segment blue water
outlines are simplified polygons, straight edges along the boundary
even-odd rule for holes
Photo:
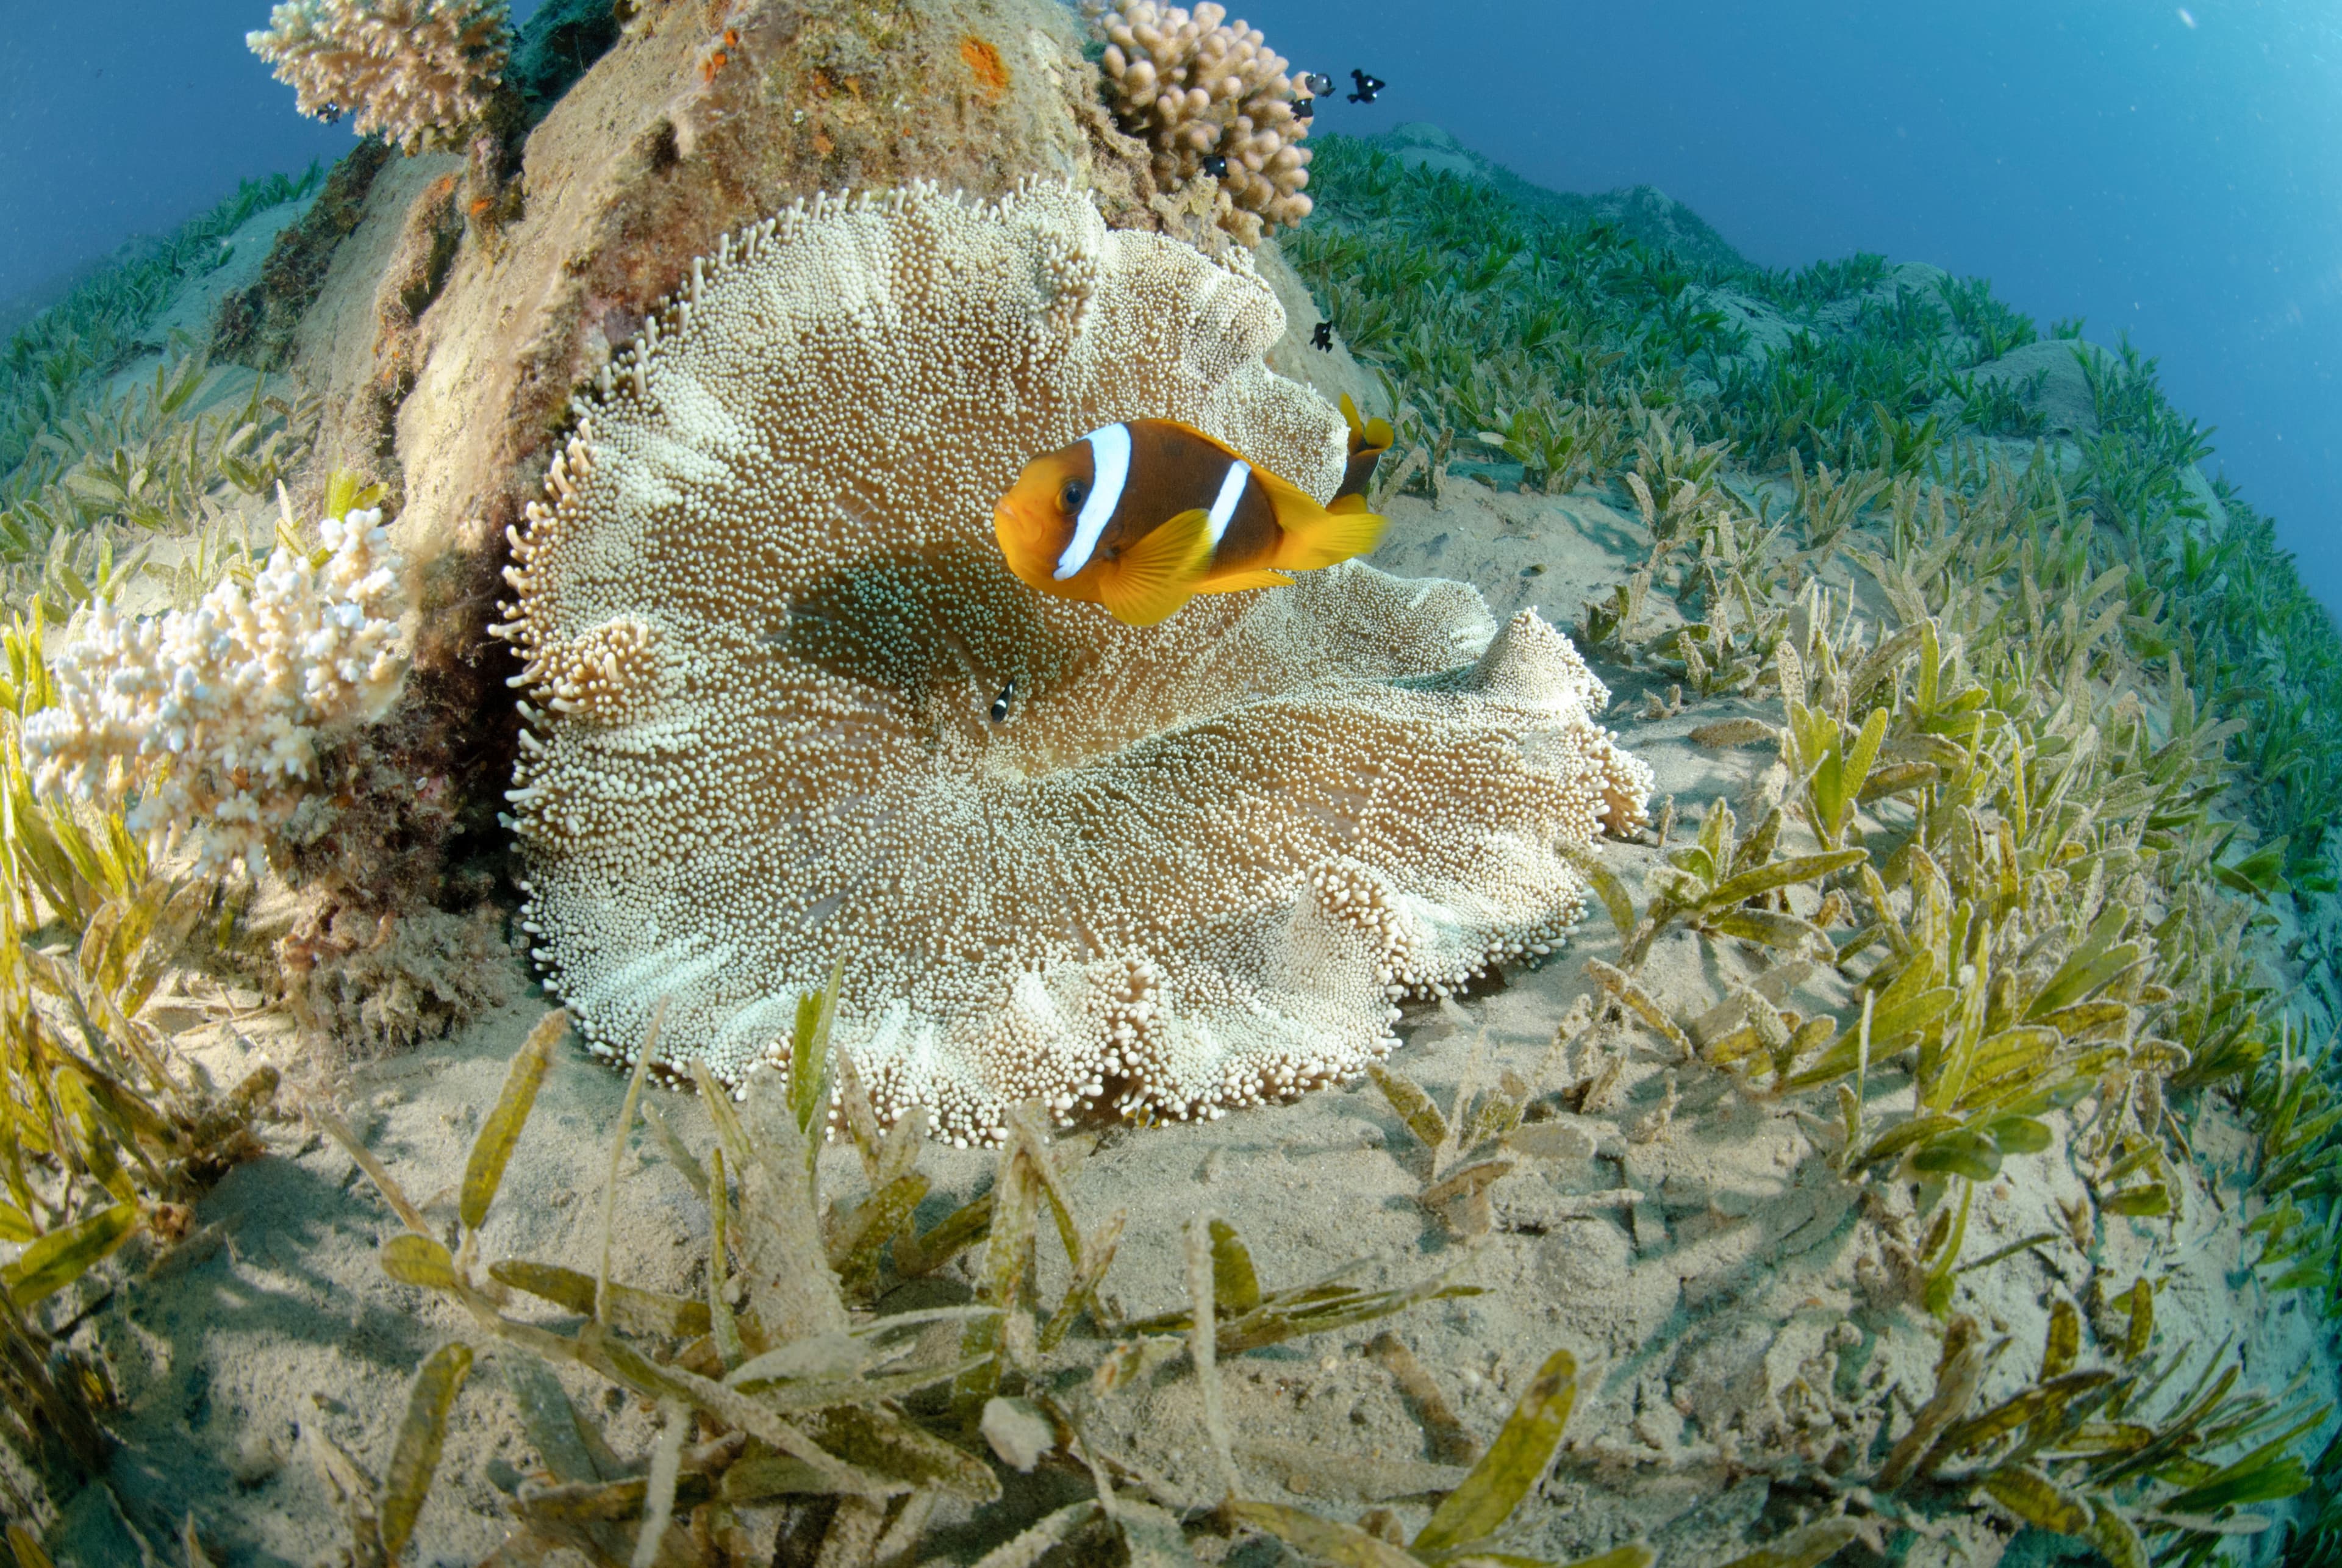
[[[268,6],[250,0],[135,0],[105,12],[105,25],[94,25],[90,9],[40,0],[0,0],[0,322],[10,302],[109,252],[134,235],[169,229],[232,194],[238,180],[338,158],[355,144],[346,127],[323,125],[295,114],[293,95],[244,45],[245,33],[266,25]]]
[[[1455,3],[1433,8],[1392,0],[1271,0],[1236,7],[1299,66],[1343,77],[1356,65],[1390,83],[1375,105],[1326,105],[1325,128],[1371,134],[1406,120],[1427,120],[1536,183],[1579,191],[1649,183],[1692,207],[1753,262],[1779,267],[1867,249],[1993,279],[1997,293],[2041,323],[2080,315],[2089,337],[2111,344],[2122,331],[2159,361],[2173,404],[2218,430],[2215,458],[2298,557],[2306,582],[2331,609],[2342,608],[2342,8],[2327,3],[2128,5],[2001,0],[1963,5]]]
[[[2215,461],[2278,526],[2315,592],[2342,606],[2342,541],[2334,480],[2342,439],[2342,7],[2307,4],[2125,5],[1998,0],[1960,7],[1543,3],[1411,5],[1387,0],[1270,0],[1236,7],[1299,65],[1341,75],[1361,65],[1391,84],[1374,106],[1326,104],[1326,128],[1367,133],[1426,119],[1536,182],[1580,191],[1649,183],[1690,205],[1754,262],[1785,266],[1866,248],[1993,279],[1999,294],[2042,322],[2080,315],[2101,342],[2126,331],[2161,364],[2173,403],[2218,429]],[[52,0],[0,0],[0,307],[141,233],[163,229],[210,205],[239,178],[339,155],[350,134],[302,119],[242,38],[267,20],[261,0],[132,0],[100,25]]]

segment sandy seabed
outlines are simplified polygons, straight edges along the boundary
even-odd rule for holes
[[[1616,958],[1619,938],[1596,907],[1563,954],[1456,1002],[1410,1005],[1393,1062],[1445,1104],[1509,1073],[1549,1094],[1618,1064],[1614,1091],[1584,1115],[1560,1110],[1515,1140],[1513,1169],[1489,1188],[1488,1230],[1417,1203],[1431,1159],[1367,1083],[1198,1124],[1111,1130],[1067,1179],[1085,1225],[1123,1210],[1128,1224],[1105,1293],[1133,1318],[1184,1303],[1182,1228],[1208,1213],[1239,1229],[1270,1287],[1305,1283],[1363,1254],[1392,1283],[1442,1271],[1484,1293],[1233,1359],[1221,1371],[1247,1490],[1345,1517],[1382,1503],[1411,1521],[1462,1474],[1371,1344],[1386,1330],[1414,1350],[1466,1429],[1485,1443],[1552,1349],[1578,1358],[1581,1393],[1562,1455],[1515,1546],[1560,1560],[1641,1536],[1670,1564],[1718,1560],[1767,1535],[1768,1462],[1859,1428],[1859,1411],[1916,1408],[1933,1388],[1941,1328],[1898,1285],[1895,1251],[1934,1192],[1842,1179],[1820,1096],[1774,1100],[1624,1025],[1555,1051],[1556,1024],[1591,984],[1586,958]],[[128,1415],[112,1490],[146,1533],[189,1517],[226,1563],[307,1563],[338,1542],[337,1513],[303,1434],[325,1432],[379,1471],[417,1363],[468,1319],[382,1273],[376,1252],[399,1223],[345,1153],[294,1122],[271,1129],[269,1155],[232,1171],[200,1207],[198,1234],[145,1278],[90,1303],[88,1325],[118,1371]],[[2051,1299],[2157,1273],[2160,1344],[2235,1348],[2247,1386],[2334,1378],[2323,1327],[2297,1297],[2268,1297],[2254,1273],[2234,1176],[2216,1191],[2203,1176],[2245,1164],[2244,1132],[2213,1106],[2201,1114],[2183,1220],[2107,1219],[2094,1258],[2060,1240],[1963,1277],[1957,1307],[2012,1341],[1986,1396],[2013,1391],[2039,1353]],[[1377,566],[1479,583],[1498,618],[1532,604],[1558,623],[1641,558],[1639,524],[1596,497],[1508,494],[1461,482],[1440,503],[1399,499]],[[443,1041],[352,1070],[335,1095],[351,1125],[435,1223],[452,1223],[465,1159],[513,1052],[547,1006],[515,961],[505,1004]],[[484,1253],[596,1268],[603,1184],[626,1082],[564,1045],[484,1232]],[[471,1563],[495,1548],[533,1456],[495,1368],[505,1349],[486,1352],[462,1397],[416,1538],[421,1563]],[[616,1201],[616,1278],[696,1293],[710,1241],[705,1207],[638,1126]],[[1104,1402],[1096,1438],[1197,1506],[1218,1497],[1194,1377],[1176,1367]],[[1769,753],[1693,746],[1691,716],[1640,721],[1646,677],[1603,667],[1616,696],[1609,720],[1687,814],[1722,795],[1747,819]],[[2060,1124],[2057,1142],[1979,1190],[1965,1256],[2067,1226],[2056,1204],[2085,1193]],[[970,1560],[1086,1484],[1044,1470],[974,1518],[939,1516],[936,1549]],[[1657,944],[1641,977],[1679,1013],[1706,1007],[1736,956],[1681,932]],[[265,1016],[187,1037],[223,1083],[262,1058],[298,1064],[291,1027]],[[64,1541],[86,1563],[137,1559],[114,1503],[95,1488],[75,1505]],[[984,1189],[994,1155],[933,1147],[924,1225]],[[651,1411],[580,1376],[571,1389],[624,1454],[647,1446]],[[1913,1543],[1906,1563],[1995,1563],[2007,1537],[1979,1518]],[[972,1253],[916,1286],[888,1307],[967,1299]],[[1640,903],[1659,851],[1648,842],[1603,847]],[[702,1105],[669,1094],[658,1104],[695,1151],[714,1143]],[[851,1198],[863,1180],[849,1149],[824,1154],[824,1187]],[[1872,1080],[1873,1115],[1908,1109],[1908,1083],[1890,1073]],[[1044,1300],[1063,1290],[1065,1260],[1049,1241],[1040,1253]],[[1706,703],[1698,723],[1739,710]]]
[[[1104,1293],[1134,1319],[1185,1303],[1183,1227],[1208,1213],[1237,1227],[1270,1286],[1303,1283],[1363,1255],[1393,1283],[1445,1271],[1483,1293],[1419,1305],[1391,1320],[1235,1357],[1220,1369],[1246,1490],[1346,1519],[1384,1504],[1411,1526],[1463,1471],[1373,1344],[1386,1331],[1410,1347],[1466,1431],[1485,1443],[1549,1352],[1576,1355],[1581,1388],[1561,1457],[1508,1544],[1559,1561],[1642,1537],[1668,1566],[1719,1563],[1778,1533],[1769,1468],[1886,1422],[1898,1433],[1934,1387],[1942,1329],[1911,1293],[1907,1251],[1941,1193],[1903,1183],[1850,1183],[1834,1168],[1839,1137],[1822,1094],[1775,1100],[1676,1053],[1639,1026],[1607,1028],[1556,1054],[1556,1028],[1621,944],[1597,906],[1563,952],[1536,970],[1509,970],[1460,1003],[1410,1005],[1392,1064],[1446,1104],[1511,1073],[1543,1095],[1609,1076],[1607,1094],[1524,1129],[1487,1195],[1486,1223],[1417,1201],[1433,1165],[1379,1092],[1365,1082],[1205,1124],[1110,1131],[1066,1178],[1085,1225],[1122,1210],[1128,1224]],[[400,1224],[346,1154],[295,1120],[266,1127],[268,1154],[233,1170],[200,1204],[194,1237],[166,1255],[135,1243],[52,1313],[102,1346],[120,1382],[123,1443],[109,1485],[82,1492],[55,1538],[60,1562],[133,1563],[190,1520],[217,1563],[305,1565],[342,1543],[337,1508],[308,1447],[323,1433],[381,1473],[418,1363],[470,1320],[382,1273],[377,1252]],[[2201,1359],[2227,1343],[2247,1387],[2335,1386],[2332,1346],[2310,1303],[2264,1291],[2245,1229],[2253,1141],[2215,1099],[2196,1117],[2182,1219],[2106,1218],[2089,1254],[2061,1238],[1961,1276],[1956,1306],[2011,1343],[1983,1391],[1996,1399],[2030,1378],[2053,1302],[2157,1277],[2158,1345]],[[1533,605],[1558,626],[1641,564],[1650,544],[1635,517],[1597,494],[1523,495],[1451,480],[1439,502],[1398,498],[1377,567],[1476,584],[1497,620]],[[435,1223],[451,1223],[465,1159],[515,1050],[547,1005],[515,957],[499,1005],[444,1039],[353,1068],[322,1087]],[[597,1266],[602,1193],[626,1081],[562,1046],[483,1235],[485,1255]],[[509,1498],[536,1465],[496,1366],[507,1351],[487,1348],[460,1399],[413,1555],[418,1563],[473,1563],[505,1537]],[[1770,754],[1694,746],[1693,726],[1778,705],[1711,701],[1676,717],[1638,717],[1665,681],[1597,664],[1616,699],[1606,718],[1689,822],[1719,795],[1753,823]],[[699,1292],[710,1241],[705,1207],[641,1128],[623,1161],[613,1234],[616,1278],[649,1288]],[[1094,1438],[1196,1506],[1219,1497],[1195,1378],[1176,1363],[1101,1404]],[[366,313],[407,206],[454,159],[394,164],[302,327],[305,365],[363,360],[374,337]],[[2067,1224],[2057,1204],[2087,1195],[2060,1117],[2053,1144],[1980,1188],[1962,1252],[1970,1260]],[[1703,1011],[1756,965],[1681,931],[1656,944],[1640,978],[1678,1016]],[[183,1037],[222,1084],[265,1058],[315,1085],[316,1064],[287,1021],[255,1012]],[[1088,1484],[1045,1469],[975,1517],[939,1515],[932,1550],[967,1562]],[[163,318],[200,336],[222,293],[249,285],[288,209],[257,215]],[[1998,1563],[2012,1533],[1978,1513],[1899,1548],[1915,1568]],[[985,1188],[993,1155],[930,1148],[925,1226]],[[646,1448],[655,1422],[645,1405],[580,1375],[570,1390],[626,1455]],[[1316,355],[1296,330],[1269,362],[1327,393],[1373,390],[1345,355]],[[1642,906],[1661,853],[1648,836],[1602,849]],[[883,1303],[888,1309],[966,1299],[972,1255]],[[714,1142],[700,1104],[664,1094],[659,1106],[695,1151]],[[1872,1118],[1907,1113],[1910,1084],[1891,1072],[1872,1079]],[[863,1176],[842,1146],[823,1157],[825,1187],[852,1199]],[[1288,271],[1274,271],[1293,322],[1316,316]],[[1043,1299],[1064,1288],[1064,1257],[1043,1242]],[[1197,1541],[1266,1568],[1281,1547]],[[1807,1012],[1845,1001],[1818,984],[1797,997]],[[1106,1344],[1080,1329],[1068,1350],[1094,1361]],[[2278,1531],[2238,1553],[2267,1557]]]

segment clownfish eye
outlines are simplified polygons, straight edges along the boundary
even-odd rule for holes
[[[1079,477],[1066,480],[1059,494],[1059,503],[1062,510],[1068,514],[1078,513],[1089,494],[1089,484]]]

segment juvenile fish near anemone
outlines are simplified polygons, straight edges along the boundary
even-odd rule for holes
[[[1142,419],[1102,426],[1068,446],[1033,460],[995,508],[996,534],[1007,564],[1019,579],[1046,594],[1098,604],[1124,624],[1151,626],[1176,612],[1193,595],[1291,584],[1289,572],[1319,569],[1374,549],[1386,520],[1366,511],[1362,479],[1326,505],[1192,426],[1171,420]]]

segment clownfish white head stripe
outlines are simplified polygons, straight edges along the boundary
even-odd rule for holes
[[[1130,469],[1132,443],[1128,424],[1118,423],[1096,429],[1084,437],[1093,454],[1093,480],[1077,514],[1074,536],[1060,557],[1053,575],[1060,581],[1073,577],[1087,564],[1102,534],[1118,508]]]
[[[1249,464],[1239,457],[1230,463],[1216,495],[1207,513],[1206,538],[1210,546],[1216,549],[1226,531],[1252,473]]]

